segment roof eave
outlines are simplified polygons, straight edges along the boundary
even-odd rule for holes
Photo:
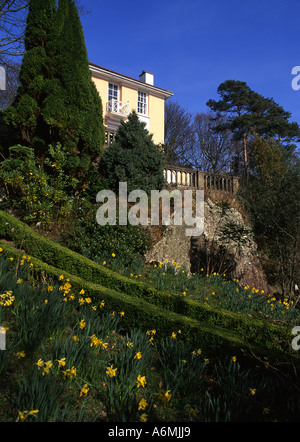
[[[108,79],[113,77],[121,81],[125,84],[134,85],[139,88],[141,87],[150,91],[151,91],[157,95],[162,95],[165,99],[174,96],[173,92],[154,86],[144,82],[122,74],[116,72],[105,68],[90,62],[89,64],[92,74],[100,74]]]

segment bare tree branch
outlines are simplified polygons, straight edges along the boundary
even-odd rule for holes
[[[26,23],[26,19],[28,12],[29,0],[0,0],[0,64],[4,64],[2,61],[2,56],[6,57],[6,64],[7,62],[7,57],[12,58],[24,56],[25,47],[24,49],[24,38]],[[75,1],[80,15],[91,13],[82,5],[81,5],[79,0]]]
[[[0,0],[0,63],[1,61],[1,56],[15,57],[22,56],[24,52],[24,34],[26,18],[28,10],[28,0]]]
[[[217,118],[215,114],[211,112],[205,113],[197,114],[194,121],[195,143],[193,153],[193,164],[195,168],[204,170],[215,173],[226,173],[231,172],[233,153],[234,155],[234,147],[235,143],[230,132],[218,133],[213,130],[219,124],[224,123],[224,117]]]
[[[176,102],[172,101],[167,101],[165,109],[165,154],[169,165],[186,166],[190,165],[191,152],[193,148],[194,140],[194,134],[192,125],[193,121],[193,116],[183,108]]]

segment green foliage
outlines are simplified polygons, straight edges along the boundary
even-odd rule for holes
[[[44,102],[42,113],[45,120],[58,136],[67,152],[75,154],[79,150],[81,157],[77,164],[73,162],[73,169],[87,171],[91,160],[97,158],[101,152],[104,141],[104,128],[102,118],[102,103],[95,86],[91,79],[87,53],[85,45],[83,32],[76,7],[73,1],[69,0],[59,1],[56,17],[58,31],[51,46],[56,54],[56,84],[52,79],[49,85],[47,97]]]
[[[67,383],[63,381],[63,376],[60,380],[52,374],[45,376],[44,372],[36,367],[34,367],[29,374],[24,374],[21,380],[18,381],[18,395],[16,399],[12,398],[12,402],[15,401],[15,406],[18,411],[21,412],[16,420],[18,421],[26,419],[26,422],[47,422],[58,412],[62,398],[66,396]],[[33,414],[29,414],[30,411]]]
[[[75,187],[77,181],[65,175],[64,170],[64,166],[66,162],[66,155],[58,144],[56,147],[51,146],[49,150],[49,156],[44,163],[51,169],[51,175],[46,173],[37,163],[33,149],[25,146],[18,145],[10,148],[10,157],[0,163],[1,176],[1,180],[8,192],[10,204],[22,218],[28,222],[36,222],[43,221],[46,225],[50,225],[53,219],[60,219],[70,214],[72,203],[72,199],[69,195],[69,189]]]
[[[43,130],[40,118],[40,113],[41,103],[44,95],[44,91],[47,80],[53,71],[53,64],[54,60],[50,58],[46,50],[46,46],[50,30],[52,28],[55,15],[56,4],[55,0],[44,2],[40,0],[32,0],[29,5],[29,9],[25,34],[25,46],[26,52],[21,66],[19,79],[20,83],[14,103],[5,110],[4,114],[6,123],[19,129],[23,142],[31,143],[35,137],[40,140],[44,139],[39,148],[38,154],[43,153],[50,139],[46,139],[47,131]]]
[[[219,101],[210,99],[206,104],[210,109],[222,115],[228,115],[229,117],[226,123],[218,125],[215,130],[218,132],[225,132],[229,130],[233,133],[236,139],[243,141],[244,169],[247,177],[248,174],[248,150],[247,143],[254,134],[265,137],[267,136],[275,139],[277,137],[282,140],[290,141],[299,139],[300,135],[300,129],[297,123],[289,121],[291,114],[285,110],[271,99],[266,98],[255,92],[244,82],[233,80],[227,80],[219,85],[217,91],[220,97]]]
[[[4,112],[4,119],[7,125],[16,128],[23,144],[33,148],[37,164],[43,171],[48,171],[47,166],[53,155],[51,151],[59,144],[66,157],[62,168],[66,176],[77,179],[76,191],[72,185],[68,187],[69,192],[82,191],[89,185],[89,171],[94,169],[93,163],[101,153],[104,142],[104,129],[102,117],[102,103],[91,76],[83,32],[74,1],[70,0],[60,1],[57,9],[55,0],[45,2],[40,0],[32,0],[29,5],[25,41],[26,50],[20,70],[20,83],[15,100]],[[60,188],[54,192],[59,192]]]
[[[51,279],[43,272],[44,295],[35,297],[36,314],[30,319],[40,324],[43,317],[43,308],[52,293],[57,305],[64,303],[67,310],[57,310],[56,325],[51,332],[51,336],[42,334],[39,340],[32,341],[31,352],[24,352],[23,343],[19,338],[20,329],[17,322],[17,310],[26,308],[29,291],[37,289],[37,281],[29,264],[31,260],[35,269],[39,261],[27,257],[23,267],[0,257],[0,274],[1,292],[10,291],[13,296],[19,290],[11,305],[0,304],[0,312],[5,309],[6,324],[10,326],[7,334],[9,355],[6,360],[0,359],[0,396],[1,406],[0,421],[37,422],[59,421],[64,422],[84,421],[135,422],[147,420],[156,422],[221,421],[231,422],[246,421],[287,421],[297,419],[299,414],[298,378],[293,373],[294,366],[284,365],[284,372],[279,368],[273,370],[264,352],[264,364],[257,357],[253,364],[235,352],[239,347],[231,346],[221,352],[211,351],[215,358],[209,359],[203,349],[204,340],[197,335],[194,344],[190,346],[186,338],[190,330],[184,326],[189,322],[184,317],[180,323],[170,321],[172,315],[166,313],[157,321],[158,329],[148,330],[147,323],[155,323],[155,309],[148,307],[148,318],[139,317],[138,327],[127,328],[126,316],[132,314],[129,303],[126,310],[112,309],[113,303],[93,294],[88,283],[83,291],[81,281],[70,275],[53,275]],[[10,345],[13,340],[19,342],[16,349]]]
[[[126,226],[113,226],[107,225],[101,226],[97,223],[95,213],[96,213],[95,206],[82,198],[79,202],[76,201],[73,207],[73,212],[69,222],[66,220],[61,242],[64,245],[88,258],[100,263],[113,253],[117,253],[115,260],[125,268],[129,266],[133,260],[142,260],[145,253],[148,249],[150,245],[150,237],[148,232],[140,226],[134,226],[130,225]]]
[[[164,178],[163,174],[164,164],[164,159],[162,151],[159,146],[155,145],[152,140],[152,137],[145,128],[145,124],[140,121],[137,114],[133,111],[129,116],[127,121],[122,123],[117,133],[115,141],[104,153],[101,160],[102,166],[107,175],[110,189],[118,192],[119,188],[119,182],[127,182],[128,193],[136,189],[142,189],[150,195],[151,190],[161,190],[164,185]]]
[[[238,139],[243,139],[243,137],[255,132],[262,136],[267,135],[271,137],[279,136],[281,139],[299,137],[300,133],[300,129],[297,123],[290,123],[289,121],[291,114],[285,110],[271,99],[266,98],[255,92],[243,81],[227,80],[219,85],[217,92],[220,96],[220,101],[210,99],[206,104],[214,111],[223,114],[230,114],[231,116],[228,122],[218,127],[220,131],[229,129],[235,133]]]
[[[206,364],[200,356],[202,352],[201,349],[193,350],[190,346],[180,339],[181,334],[181,330],[178,332],[163,338],[160,343],[160,362],[163,372],[163,383],[166,389],[172,391],[172,394],[178,394],[183,397],[187,395],[190,397],[197,396],[203,382],[203,377],[206,370]]]
[[[287,152],[285,147],[273,140],[265,140],[257,136],[251,147],[252,154],[251,163],[252,168],[248,186],[240,189],[240,196],[252,220],[254,234],[260,247],[272,262],[272,271],[267,273],[272,284],[280,284],[283,296],[293,296],[295,282],[299,280],[300,274],[299,251],[300,219],[300,174],[299,165],[291,153]]]
[[[13,238],[15,244],[21,244],[24,249],[33,256],[37,256],[46,263],[34,259],[34,268],[37,273],[42,272],[57,277],[63,268],[74,285],[79,289],[83,287],[95,299],[103,299],[108,300],[112,309],[118,311],[124,310],[128,312],[123,323],[133,328],[142,324],[146,327],[152,326],[158,330],[164,335],[170,329],[180,329],[185,332],[186,339],[193,344],[201,341],[203,349],[213,352],[222,349],[225,353],[229,346],[239,352],[238,348],[245,348],[250,344],[258,353],[262,351],[271,355],[277,352],[290,352],[290,325],[282,326],[277,326],[264,320],[256,320],[245,315],[233,313],[198,302],[179,295],[156,289],[143,282],[130,279],[120,275],[34,233],[24,225],[14,222],[12,217],[1,213],[2,222],[0,226],[2,235],[7,238]],[[9,248],[3,244],[3,249],[13,254],[13,249]],[[28,235],[30,231],[30,241]]]

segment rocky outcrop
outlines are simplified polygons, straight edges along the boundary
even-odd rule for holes
[[[175,261],[193,273],[203,271],[209,274],[213,273],[226,274],[228,277],[238,279],[241,286],[255,287],[266,292],[270,292],[262,267],[257,255],[257,248],[251,228],[244,220],[239,210],[228,203],[217,203],[207,198],[204,204],[204,231],[199,237],[186,237],[186,225],[178,226],[173,225],[166,227],[161,240],[156,243],[152,250],[147,253],[146,262],[162,262],[166,259]]]
[[[149,252],[145,256],[147,263],[156,262],[173,261],[185,268],[189,273],[191,268],[190,254],[191,248],[191,238],[186,235],[186,225],[178,226],[170,225],[165,228],[162,237]]]
[[[266,292],[270,292],[270,288],[267,283],[260,261],[257,255],[257,245],[254,239],[251,227],[245,222],[242,215],[237,209],[226,204],[215,203],[208,199],[205,203],[205,214],[204,231],[202,235],[191,239],[191,248],[190,252],[191,268],[191,272],[196,272],[204,268],[206,272],[210,274],[214,272],[227,275],[232,278],[238,279],[241,286],[248,286],[257,288]]]

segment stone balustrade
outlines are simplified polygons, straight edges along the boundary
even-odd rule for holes
[[[236,193],[239,185],[239,178],[228,174],[216,174],[199,170],[196,170],[188,168],[173,166],[166,166],[164,172],[165,180],[168,185],[173,185],[179,187],[191,187],[203,190],[208,189],[216,190],[231,193]]]

